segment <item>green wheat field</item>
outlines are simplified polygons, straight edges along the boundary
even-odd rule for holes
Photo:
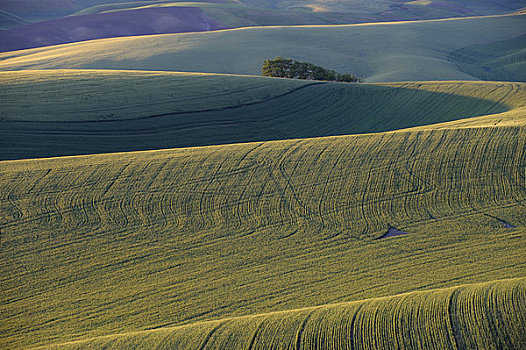
[[[198,6],[237,29],[108,38],[0,53],[0,349],[526,349],[526,75],[526,16],[524,12],[403,22],[322,25],[316,20],[341,20],[358,15],[346,11],[359,1],[337,2],[320,18],[315,12],[291,11],[262,2],[180,3],[157,1],[153,8]],[[280,54],[361,75],[366,83],[346,83],[260,77],[257,70],[263,60]],[[93,1],[77,15],[148,7],[147,1],[127,4],[108,1]],[[322,6],[323,2],[303,1],[302,6]],[[407,6],[423,6],[433,2],[419,1]]]

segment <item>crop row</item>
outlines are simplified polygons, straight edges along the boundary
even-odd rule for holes
[[[524,252],[526,217],[526,133],[523,127],[493,127],[485,128],[432,130],[230,145],[145,152],[0,162],[1,277],[1,311],[6,321],[0,325],[6,348],[137,330],[209,319],[304,307],[486,280],[524,276],[526,269]],[[380,239],[391,226],[410,234]]]
[[[14,163],[5,163],[2,168],[1,199],[3,227],[6,232],[35,227],[41,232],[67,230],[79,233],[130,227],[168,227],[182,231],[255,229],[283,225],[304,225],[316,230],[327,230],[357,238],[374,238],[391,226],[407,227],[469,215],[487,213],[500,207],[523,207],[526,194],[524,190],[525,142],[524,129],[509,127],[390,133],[386,134],[272,142],[143,153],[26,162],[12,170]],[[523,222],[518,216],[501,217],[517,225]],[[40,165],[32,169],[32,163]]]

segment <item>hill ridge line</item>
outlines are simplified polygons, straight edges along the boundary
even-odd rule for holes
[[[438,19],[414,20],[401,21],[381,22],[356,23],[352,24],[332,24],[326,25],[322,24],[314,25],[282,25],[260,26],[252,26],[242,27],[196,32],[167,33],[161,34],[132,35],[130,36],[119,36],[106,38],[94,39],[54,45],[10,51],[0,52],[0,62],[14,57],[1,57],[1,54],[15,53],[17,56],[26,51],[30,54],[39,50],[45,50],[53,48],[63,47],[91,42],[99,42],[115,40],[122,40],[145,37],[158,37],[178,35],[205,35],[209,33],[217,33],[239,31],[243,30],[262,29],[289,28],[335,28],[358,27],[371,26],[398,25],[420,23],[442,22],[466,20],[478,19],[499,18],[517,16],[526,16],[526,13],[516,12],[512,13],[495,15],[471,16],[463,17],[454,17]]]
[[[225,144],[219,144],[166,148],[145,150],[110,152],[56,156],[48,157],[26,158],[0,160],[0,164],[17,163],[41,161],[50,161],[64,159],[70,159],[107,156],[109,157],[120,155],[155,153],[188,150],[196,150],[202,148],[218,148],[256,144],[289,142],[328,139],[358,137],[363,137],[382,134],[411,133],[420,133],[423,131],[446,130],[477,129],[492,129],[496,127],[507,128],[521,128],[521,125],[473,125],[469,124],[465,126],[460,126],[453,124],[462,121],[470,121],[482,118],[499,115],[500,114],[492,114],[481,116],[468,118],[422,126],[416,126],[402,129],[378,132],[361,133],[353,134],[337,135],[314,137],[297,138],[270,140],[242,142],[229,143]],[[438,128],[434,129],[432,127],[436,125]]]

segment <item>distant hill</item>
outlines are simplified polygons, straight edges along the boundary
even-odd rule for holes
[[[183,7],[173,7],[164,9],[157,8],[134,10],[91,15],[74,16],[30,24],[11,29],[0,33],[0,51],[8,51],[67,43],[95,39],[115,37],[167,33],[172,33],[215,30],[227,27],[210,18],[199,8]]]
[[[2,0],[0,3],[0,9],[27,20],[34,21],[39,21],[66,16],[85,8],[102,4],[119,3],[127,2],[127,0]]]
[[[74,0],[2,0],[0,3],[0,9],[11,13],[23,19],[34,21],[38,21],[65,16],[81,9],[78,2]],[[88,6],[92,6],[98,3],[95,1],[89,0],[84,2]]]
[[[322,2],[315,0],[290,2],[261,0],[255,1],[211,0],[193,1],[153,1],[149,0],[135,1],[90,0],[86,1],[58,0],[47,1],[39,0],[5,0],[0,5],[0,9],[5,13],[10,13],[10,18],[3,18],[3,30],[26,24],[25,20],[36,21],[54,20],[52,22],[33,25],[8,33],[0,33],[1,51],[14,50],[101,38],[143,34],[159,34],[206,30],[197,25],[190,30],[184,27],[191,22],[195,22],[195,18],[185,19],[189,7],[202,10],[208,17],[208,21],[219,23],[221,28],[229,27],[234,28],[251,26],[333,24],[344,24],[415,20],[460,17],[510,13],[520,9],[520,1],[508,1],[504,3],[485,0],[476,2],[466,0],[460,1],[433,1],[427,0],[403,2],[391,0]],[[109,14],[113,13],[112,17],[82,17],[86,15]],[[128,11],[143,11],[133,15],[120,13]],[[76,19],[63,17],[73,15]],[[219,28],[212,25],[211,30]],[[12,21],[16,18],[21,21]]]
[[[526,35],[522,35],[515,38],[486,44],[482,44],[466,47],[451,53],[450,57],[452,61],[456,62],[461,70],[467,73],[483,80],[522,81],[526,81]]]
[[[0,10],[0,30],[5,30],[18,26],[25,24],[28,24],[29,22],[25,20],[6,11]]]
[[[259,75],[263,60],[280,56],[313,63],[335,71],[351,72],[370,82],[420,80],[473,80],[480,79],[463,71],[450,57],[451,52],[475,45],[483,45],[514,38],[526,33],[526,29],[523,25],[526,15],[467,18],[460,19],[379,24],[330,26],[255,27],[220,31],[142,36],[136,37],[104,39],[72,44],[0,54],[0,70],[67,68],[157,70]]]
[[[194,6],[213,9],[224,9],[223,15],[240,20],[249,18],[251,13],[245,10],[263,11],[259,21],[272,21],[272,12],[278,19],[280,15],[301,18],[313,20],[317,17],[319,24],[326,24],[321,21],[344,21],[342,23],[369,22],[396,20],[411,20],[468,16],[503,14],[514,12],[524,6],[524,2],[520,0],[511,0],[503,2],[488,0],[475,1],[471,0],[442,0],[438,1],[424,0],[415,1],[375,0],[364,1],[358,0],[338,0],[329,2],[317,0],[298,0],[293,2],[280,0],[209,0],[187,1],[138,1],[117,3],[113,2],[87,8],[75,14],[94,13],[123,10],[132,8],[155,7],[186,6],[190,3]],[[263,10],[273,10],[267,13]],[[306,22],[302,24],[315,24]],[[264,17],[271,17],[265,20]]]

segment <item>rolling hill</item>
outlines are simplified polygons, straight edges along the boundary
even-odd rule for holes
[[[390,129],[421,125],[423,116],[427,125],[371,134],[307,138],[146,151],[7,161],[0,162],[1,300],[0,347],[10,349],[82,340],[122,347],[131,342],[146,349],[159,341],[184,343],[198,334],[211,342],[243,338],[260,323],[272,346],[274,339],[283,339],[282,349],[290,340],[290,330],[307,329],[296,340],[316,338],[321,330],[297,325],[308,322],[305,311],[290,311],[290,316],[257,315],[319,306],[312,316],[332,320],[341,316],[332,304],[508,278],[523,278],[526,273],[524,250],[526,235],[526,141],[523,84],[503,83],[429,82],[373,85],[321,84],[274,79],[180,74],[128,72],[61,72],[4,72],[35,93],[35,105],[46,110],[38,95],[78,86],[88,105],[108,106],[113,95],[125,100],[127,91],[138,91],[157,79],[168,88],[158,89],[160,102],[180,78],[188,88],[179,98],[175,88],[172,99],[181,101],[180,110],[191,111],[192,105],[182,97],[207,91],[199,108],[226,109],[230,98],[238,96],[238,103],[258,107],[282,85],[281,96],[309,100],[319,95],[331,105],[331,94],[383,101],[393,113]],[[505,325],[497,330],[493,323],[471,329],[460,325],[460,342],[488,342],[498,348],[500,340],[472,333],[487,330],[520,336],[523,306],[524,281],[519,281],[501,283],[463,288],[477,292],[457,305],[470,305],[505,300],[518,310]],[[443,309],[448,296],[465,294],[442,290],[380,301],[364,302],[363,311],[356,311],[356,304],[345,306],[343,313],[364,317],[354,335],[370,345],[373,338],[383,342],[393,333],[371,336],[379,316],[386,304],[401,307],[400,322],[411,316],[412,306],[428,315]],[[75,96],[76,106],[56,101],[55,108],[65,106],[62,114],[42,113],[42,121],[75,121],[75,108],[85,108]],[[322,130],[332,124],[304,112],[303,119]],[[108,83],[109,95],[88,93],[89,85]],[[452,343],[451,329],[440,328],[440,348]],[[8,117],[13,120],[35,122],[34,113],[19,112]],[[458,322],[470,323],[463,313],[479,313],[478,308],[459,307]],[[425,331],[397,341],[424,341],[429,333]],[[287,130],[290,120],[275,118],[276,129]],[[130,115],[146,109],[139,99],[129,110]],[[226,97],[202,86],[218,86],[222,81]],[[99,121],[97,110],[81,117]],[[427,106],[416,114],[409,113],[417,105]],[[286,112],[288,104],[272,102]],[[365,110],[372,106],[361,102],[355,105]],[[154,108],[175,108],[167,102]],[[37,140],[34,134],[19,139]],[[55,83],[45,86],[45,76]],[[465,110],[474,113],[462,120]],[[342,116],[349,106],[343,105],[340,109]],[[114,117],[125,120],[125,112]],[[157,329],[151,333],[129,333]],[[34,144],[37,152],[45,146]]]
[[[210,0],[195,1],[195,6],[206,6],[210,4],[227,4],[238,10],[232,12],[233,17],[244,9],[263,10],[277,10],[284,14],[304,14],[316,16],[320,19],[338,15],[346,18],[366,19],[370,22],[392,20],[426,19],[433,18],[447,18],[463,16],[505,14],[516,11],[525,5],[522,0],[509,0],[505,2],[497,2],[489,0],[462,0],[452,1],[448,0],[436,1],[427,0],[413,1],[379,0],[362,1],[358,0],[334,1],[329,2],[316,0],[298,0],[293,2],[276,0],[244,0],[232,1]],[[161,7],[178,6],[182,1],[166,1],[139,1],[104,4],[84,9],[75,14],[97,13],[147,7]]]
[[[24,25],[0,33],[0,51],[9,51],[60,44],[104,38],[157,34],[162,33],[175,33],[214,30],[227,28],[224,25],[210,18],[198,8],[186,7],[175,7],[173,8],[154,8],[93,15],[74,16]]]
[[[427,349],[483,348],[488,349],[526,346],[525,320],[521,315],[526,308],[526,279],[515,279],[422,292],[415,292],[404,295],[302,309],[195,323],[190,325],[125,334],[121,334],[62,344],[50,345],[46,349],[80,349],[89,348],[121,349],[125,347],[167,349],[209,349],[236,348],[272,349],[279,348],[327,349],[419,348],[424,343]],[[497,320],[492,315],[499,315]]]
[[[122,3],[115,3],[89,7],[73,15],[91,14],[148,8],[162,8],[182,6],[189,6],[201,8],[213,18],[231,27],[239,27],[263,25],[336,24],[368,23],[375,22],[448,18],[463,16],[490,15],[511,13],[517,10],[525,4],[520,1],[508,1],[504,3],[491,1],[410,1],[406,2],[381,0],[369,1],[331,1],[330,3],[322,1],[296,1],[292,3],[285,1],[225,1],[212,0],[208,1],[183,2],[165,1],[141,1]]]
[[[379,132],[453,121],[473,117],[492,115],[501,123],[508,123],[516,115],[522,116],[526,107],[525,86],[519,83],[461,82],[432,82],[361,84],[332,83],[244,76],[231,76],[208,74],[122,71],[43,70],[43,71],[0,72],[0,130],[1,144],[0,159],[29,158],[194,146]]]
[[[279,55],[317,64],[336,71],[352,73],[361,76],[370,82],[416,80],[470,80],[478,79],[462,71],[450,58],[451,52],[467,47],[511,39],[525,33],[524,20],[526,15],[513,15],[445,20],[356,25],[324,26],[257,27],[199,33],[185,33],[105,39],[0,54],[0,70],[67,68],[128,69],[247,74],[259,74],[263,60]]]
[[[211,0],[207,1],[119,1],[97,0],[84,1],[58,0],[49,1],[35,0],[4,0],[0,5],[0,52],[34,48],[103,38],[202,31],[253,26],[366,23],[392,21],[415,20],[501,14],[510,13],[521,9],[521,1],[508,1],[503,4],[490,1],[455,1],[434,1],[426,0],[405,2],[384,0],[362,2],[336,1],[331,2],[303,1],[287,2],[258,0],[252,1]]]
[[[76,0],[3,0],[0,4],[0,10],[7,11],[14,15],[29,21],[45,21],[53,18],[57,18],[69,15],[87,8],[103,4],[119,3],[130,2],[126,0],[84,0],[80,1]]]
[[[7,349],[342,349],[526,349],[526,97],[524,8],[524,1],[462,0],[333,0],[212,0],[207,2],[78,0],[4,0],[0,5],[0,25],[17,27],[0,33],[0,46],[11,44],[5,39],[16,32],[12,43],[24,45],[40,34],[40,45],[105,36],[109,38],[0,53],[0,349]],[[279,55],[316,64],[341,72],[360,75],[369,82],[358,84],[257,77],[263,60]],[[155,34],[197,24],[200,29],[245,26],[252,27],[195,33]],[[310,25],[386,21],[392,22],[343,25]],[[57,20],[16,26],[20,23],[51,18]]]

